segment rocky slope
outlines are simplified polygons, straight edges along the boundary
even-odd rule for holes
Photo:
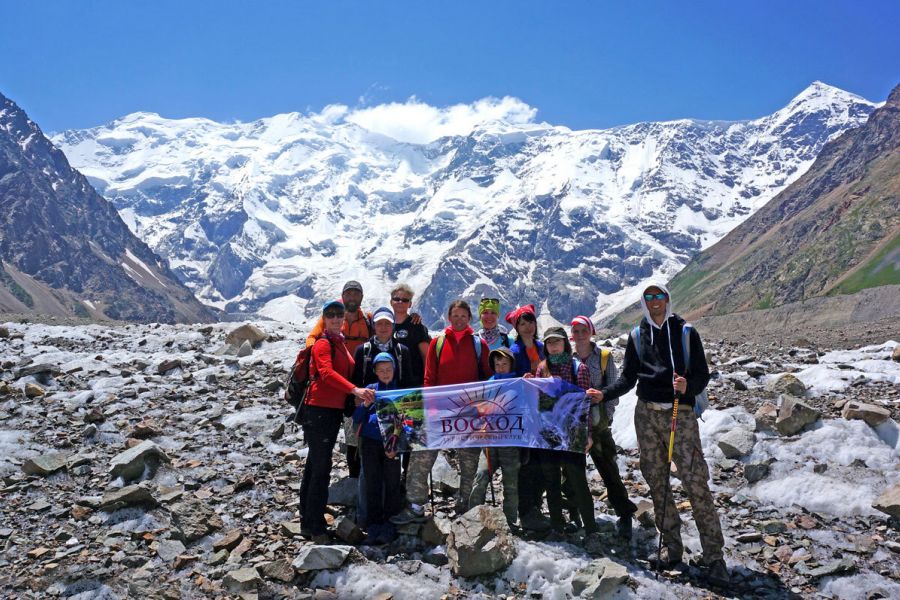
[[[0,267],[0,312],[22,312],[139,321],[175,322],[213,320],[211,311],[199,303],[149,247],[134,236],[119,216],[115,208],[94,190],[83,176],[71,168],[66,158],[14,102],[0,94]]]
[[[3,500],[0,506],[0,595],[19,598],[194,598],[234,596],[268,598],[569,598],[587,584],[635,598],[885,598],[900,595],[899,498],[878,500],[879,495],[899,483],[897,423],[900,414],[900,356],[896,343],[870,337],[868,347],[850,352],[799,339],[783,345],[749,339],[731,342],[704,336],[713,369],[711,407],[700,426],[726,540],[726,558],[736,580],[730,590],[713,589],[693,577],[693,569],[655,581],[646,559],[656,551],[647,488],[640,474],[631,417],[634,396],[623,398],[614,423],[614,436],[623,450],[619,462],[630,497],[641,507],[633,544],[618,543],[600,479],[591,466],[589,478],[602,528],[601,543],[585,549],[578,535],[558,541],[498,537],[484,554],[513,550],[512,563],[487,576],[454,576],[441,527],[447,527],[455,482],[452,461],[436,470],[437,527],[411,528],[390,546],[349,546],[346,540],[315,550],[297,534],[297,489],[306,454],[301,432],[285,421],[277,390],[302,335],[295,327],[269,324],[228,337],[234,326],[57,326],[5,323],[0,330],[0,472]],[[328,516],[347,539],[353,540],[352,486],[347,486],[345,464],[337,458]],[[699,551],[695,527],[676,478],[676,498],[684,520],[688,557]],[[795,408],[795,415],[775,424],[779,404]],[[808,406],[812,418],[800,422],[797,400]],[[847,408],[859,402],[875,406],[865,411]]]
[[[419,291],[418,306],[429,326],[438,326],[448,298],[497,295],[507,306],[553,298],[544,313],[563,320],[574,314],[610,315],[630,303],[635,289],[652,276],[672,277],[696,252],[718,240],[806,170],[826,142],[863,123],[875,105],[853,94],[816,82],[776,113],[753,121],[731,122],[687,120],[629,125],[608,130],[575,131],[547,124],[495,121],[478,124],[469,134],[442,138],[426,143],[403,143],[343,120],[329,109],[314,115],[287,114],[248,123],[224,124],[202,119],[173,120],[139,112],[97,128],[56,134],[53,140],[116,208],[136,234],[170,262],[176,274],[206,303],[231,311],[255,310],[272,317],[305,321],[349,278],[361,280],[370,297],[381,297],[390,283],[406,279]]]
[[[893,90],[884,106],[872,113],[865,125],[845,133],[825,146],[815,162],[805,174],[717,243],[697,256],[671,282],[671,289],[686,314],[726,314],[753,308],[765,308],[830,294],[849,293],[872,287],[900,283],[900,90],[899,86]]]

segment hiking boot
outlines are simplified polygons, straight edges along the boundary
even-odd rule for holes
[[[420,523],[425,522],[426,519],[424,514],[424,510],[420,511],[417,511],[410,506],[407,506],[399,513],[393,516],[388,520],[395,525],[404,525],[412,523]]]
[[[706,577],[709,582],[720,587],[727,587],[730,583],[730,574],[724,560],[720,559],[712,562],[707,566]]]
[[[618,537],[624,540],[631,540],[633,532],[632,518],[630,514],[625,516],[619,517],[616,526]]]
[[[550,520],[545,516],[536,510],[532,510],[521,517],[521,527],[526,530],[536,531],[541,532],[549,530],[551,526]]]

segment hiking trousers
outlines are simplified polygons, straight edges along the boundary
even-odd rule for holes
[[[418,450],[411,453],[406,485],[408,503],[424,506],[428,500],[428,477],[438,456],[438,450]],[[459,508],[467,508],[472,491],[481,448],[460,448],[456,450],[460,480],[460,485],[458,499]]]
[[[622,481],[616,460],[616,446],[612,434],[611,429],[608,425],[592,429],[592,440],[593,444],[590,450],[590,455],[601,477],[607,492],[607,501],[619,517],[629,516],[635,512],[637,507],[628,497],[627,491]]]
[[[683,546],[680,532],[681,522],[671,488],[668,449],[671,426],[671,409],[657,410],[639,399],[635,408],[634,420],[640,452],[640,469],[649,487],[654,509],[655,522],[664,543],[672,555],[682,556]],[[707,563],[723,559],[724,540],[719,519],[708,483],[709,471],[703,455],[697,419],[692,407],[685,405],[679,407],[673,454],[673,460],[677,468],[677,475],[690,502],[700,539],[704,558]]]
[[[468,505],[470,508],[485,503],[487,488],[495,471],[499,468],[502,474],[503,496],[503,510],[509,525],[514,525],[517,521],[519,501],[519,493],[518,489],[520,464],[520,449],[516,447],[503,447],[499,448],[485,448],[479,459],[477,472],[475,477],[474,484]]]
[[[304,466],[299,494],[300,503],[299,507],[302,525],[316,535],[325,533],[327,527],[324,518],[325,507],[327,503],[333,452],[343,419],[343,410],[331,408],[307,405],[304,410],[303,427],[304,438],[308,451]]]
[[[400,496],[400,457],[388,458],[385,453],[383,441],[360,437],[360,444],[362,468],[365,481],[364,485],[365,489],[368,525],[377,525],[382,524],[390,517],[399,512],[402,507],[402,500]]]

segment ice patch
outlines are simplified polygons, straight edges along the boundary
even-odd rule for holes
[[[394,566],[368,562],[363,564],[354,565],[335,572],[321,571],[310,584],[313,588],[332,586],[340,590],[341,598],[356,599],[367,599],[382,593],[390,593],[397,600],[420,600],[424,598],[438,598],[445,594],[450,586],[451,580],[449,569],[441,569],[423,562],[418,572],[413,575],[407,575]]]
[[[0,430],[0,474],[5,474],[19,469],[19,464],[22,460],[36,455],[38,453],[28,447],[28,443],[31,437],[31,433],[23,430]]]
[[[517,540],[518,555],[503,575],[504,579],[514,582],[521,582],[527,585],[525,596],[542,598],[552,600],[564,600],[572,595],[571,581],[575,573],[589,564],[590,560],[583,556],[574,554],[568,551],[565,545],[539,543]]]
[[[886,381],[900,386],[900,363],[890,360],[892,350],[898,346],[897,341],[889,341],[884,344],[864,347],[854,350],[841,350],[828,352],[819,358],[819,364],[813,365],[795,374],[807,387],[812,395],[839,392],[847,388],[857,379],[863,377],[873,381]],[[841,369],[836,365],[849,365],[852,369]]]
[[[821,588],[821,593],[824,597],[837,598],[844,600],[865,600],[871,597],[900,598],[900,583],[895,582],[874,573],[865,573],[852,576],[826,579],[827,583]],[[882,592],[882,596],[874,596],[875,591]]]
[[[254,407],[226,416],[222,420],[222,424],[228,428],[235,428],[244,425],[250,425],[256,428],[261,428],[268,425],[270,421],[269,417],[272,413],[271,409],[259,407]]]

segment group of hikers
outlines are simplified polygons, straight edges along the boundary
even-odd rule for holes
[[[703,455],[694,403],[710,379],[700,335],[673,312],[669,292],[663,284],[647,286],[640,298],[644,316],[629,336],[621,371],[607,349],[594,344],[594,325],[588,316],[572,317],[569,334],[563,327],[550,327],[540,335],[534,305],[521,306],[503,315],[512,331],[500,324],[501,306],[498,298],[482,298],[477,306],[478,332],[472,328],[473,313],[466,300],[451,301],[447,311],[447,328],[433,339],[417,314],[410,312],[415,292],[406,284],[398,284],[390,291],[390,307],[381,307],[369,315],[362,311],[363,289],[357,281],[346,282],[340,299],[324,303],[322,316],[309,335],[311,383],[298,416],[308,449],[300,491],[301,534],[316,543],[330,542],[325,517],[334,448],[343,426],[350,477],[359,479],[357,523],[367,531],[367,544],[386,544],[396,538],[396,526],[424,521],[429,494],[428,478],[439,453],[438,449],[401,453],[385,448],[376,413],[376,391],[437,386],[516,377],[556,377],[582,388],[590,405],[588,453],[517,447],[459,448],[455,450],[460,480],[454,508],[458,515],[485,502],[486,490],[497,468],[502,472],[502,508],[511,530],[544,534],[552,539],[583,532],[585,546],[599,544],[600,536],[587,479],[587,454],[594,463],[607,490],[607,500],[617,516],[616,534],[625,541],[631,539],[634,506],[619,474],[611,427],[619,397],[637,386],[634,422],[640,453],[640,470],[650,490],[661,545],[656,558],[658,568],[671,568],[682,562],[681,522],[671,488],[670,473],[673,462],[693,512],[704,553],[700,562],[710,580],[723,585],[730,579],[723,557],[724,538],[709,486],[709,470]],[[542,511],[545,496],[549,517]]]

